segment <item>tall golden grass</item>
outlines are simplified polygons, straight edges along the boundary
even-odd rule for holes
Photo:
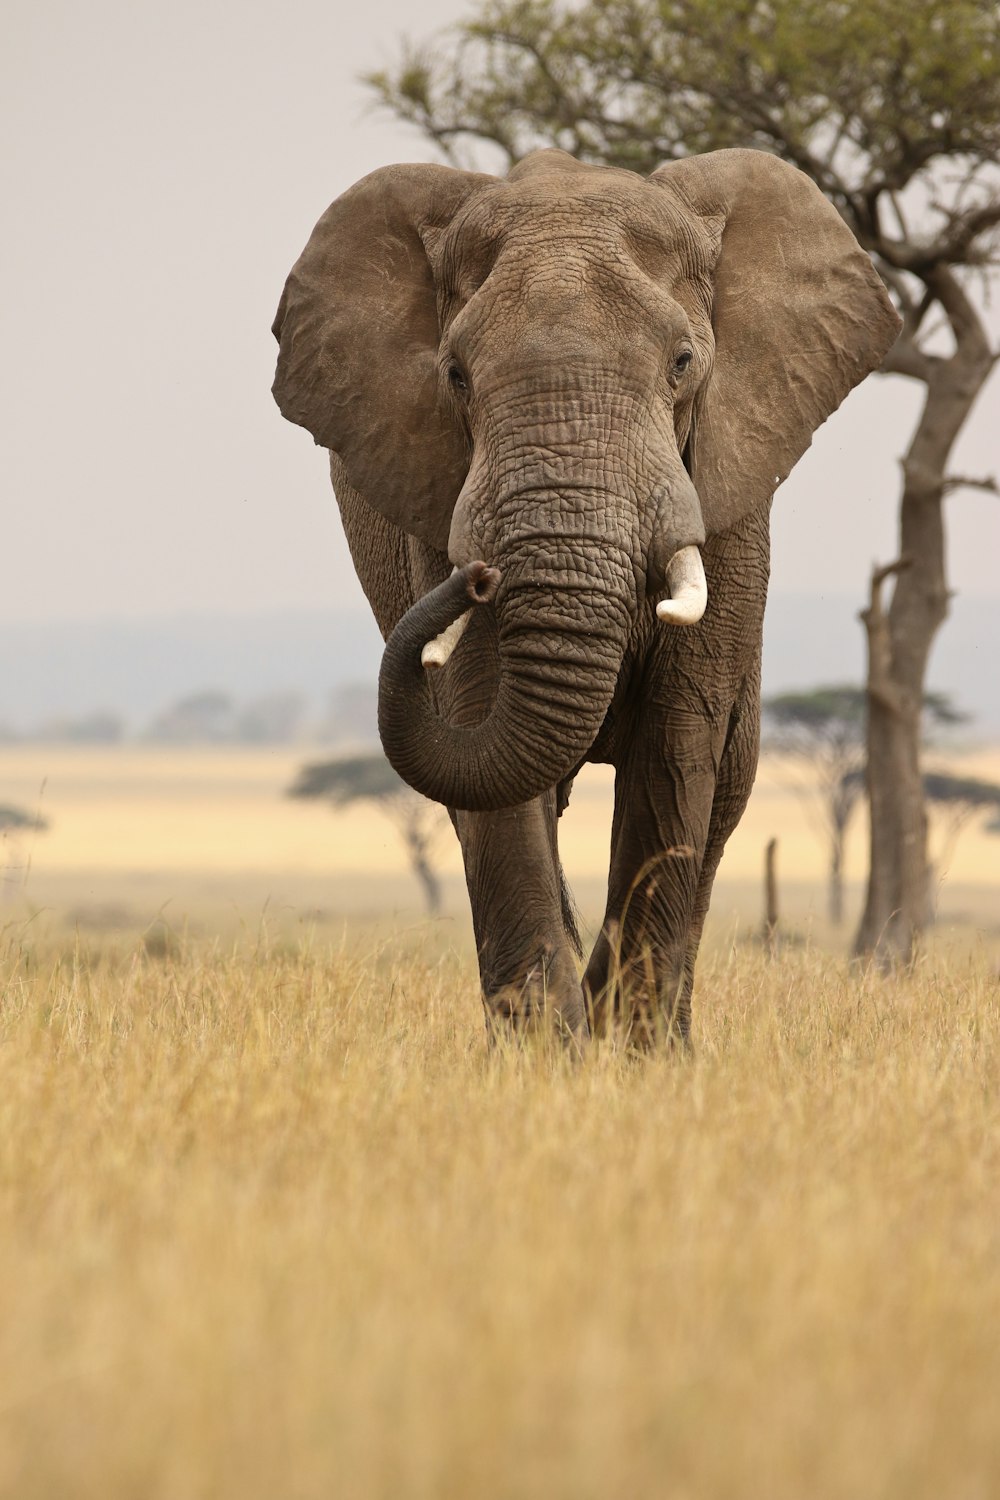
[[[471,962],[419,944],[366,952],[347,943],[123,946],[47,948],[29,924],[6,934],[0,1028],[0,1493],[22,1500],[264,1500],[559,1497],[984,1500],[1000,1491],[1000,991],[987,958],[931,959],[898,981],[855,973],[819,951],[790,951],[773,963],[749,945],[708,956],[695,1000],[695,1056],[635,1060],[604,1044],[575,1067],[552,1047],[486,1051]]]

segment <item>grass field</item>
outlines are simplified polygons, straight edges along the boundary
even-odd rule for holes
[[[710,957],[700,976],[694,1058],[633,1061],[605,1043],[577,1068],[547,1050],[486,1054],[471,964],[410,939],[372,951],[313,944],[190,945],[152,958],[128,944],[46,951],[28,928],[6,933],[0,1049],[0,1493],[23,1500],[207,1500],[342,1497],[769,1497],[987,1500],[1000,1489],[1000,988],[987,963],[929,963],[896,983],[853,975],[820,951],[796,951],[771,964],[749,946]]]
[[[637,1060],[605,1041],[578,1066],[541,1041],[522,1051],[485,1048],[459,874],[451,862],[446,919],[425,924],[391,839],[374,814],[333,815],[281,799],[293,757],[23,750],[0,761],[4,800],[37,804],[43,754],[48,832],[9,846],[0,937],[0,1488],[4,1500],[550,1500],[844,1500],[990,1500],[1000,1492],[1000,957],[994,839],[968,832],[941,895],[942,927],[910,976],[889,980],[850,970],[822,921],[821,854],[781,778],[764,779],[727,859],[695,999],[693,1057]],[[578,789],[563,845],[578,886],[596,912],[607,837],[607,781],[600,772]],[[757,920],[760,848],[772,831],[780,837],[788,907],[806,939],[771,962],[746,934]]]

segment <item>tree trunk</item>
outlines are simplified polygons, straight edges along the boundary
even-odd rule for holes
[[[828,914],[831,924],[835,927],[840,927],[843,922],[843,878],[844,828],[835,825],[831,839],[831,858],[828,887]]]
[[[900,516],[900,562],[873,572],[869,608],[861,614],[868,637],[868,786],[871,822],[871,860],[866,904],[854,947],[857,955],[874,955],[883,968],[911,961],[916,943],[926,924],[929,880],[926,812],[920,764],[921,715],[927,665],[935,634],[947,615],[943,499],[963,481],[949,480],[946,469],[952,446],[992,368],[993,360],[983,326],[952,272],[942,265],[923,276],[929,292],[946,311],[955,341],[955,353],[947,359],[925,354],[905,336],[887,358],[884,369],[914,376],[927,384],[926,402],[903,465],[904,485]],[[881,583],[891,574],[898,574],[888,615],[881,606]]]
[[[442,903],[441,884],[430,860],[428,841],[417,828],[411,826],[404,832],[410,858],[411,867],[423,891],[428,915],[433,917],[440,914]]]
[[[766,847],[765,858],[765,894],[764,939],[769,955],[773,960],[777,955],[779,940],[779,912],[776,858],[778,840],[772,836]]]
[[[855,946],[855,954],[875,954],[886,969],[896,962],[909,963],[925,917],[926,867],[926,824],[919,759],[920,699],[913,704],[894,677],[891,626],[881,603],[881,585],[889,575],[909,569],[907,558],[872,572],[870,606],[861,614],[868,638],[868,758],[866,775],[870,810],[870,861],[866,903]]]
[[[413,870],[423,889],[428,915],[436,916],[441,913],[442,899],[440,882],[423,850],[413,854],[412,862]]]

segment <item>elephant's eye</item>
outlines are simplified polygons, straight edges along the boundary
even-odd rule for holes
[[[453,389],[462,394],[467,394],[468,390],[468,383],[464,372],[458,364],[453,362],[449,366],[447,374],[449,383]]]
[[[691,363],[693,358],[693,354],[691,350],[684,350],[674,359],[673,371],[675,375],[681,375],[687,370]]]

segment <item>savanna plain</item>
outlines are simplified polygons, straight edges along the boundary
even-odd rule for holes
[[[545,1040],[486,1048],[457,873],[447,854],[445,917],[422,920],[375,813],[345,817],[279,799],[291,758],[222,754],[154,763],[153,753],[4,751],[11,800],[40,802],[51,828],[8,847],[0,928],[0,1494],[170,1500],[343,1497],[884,1497],[986,1500],[1000,1491],[1000,1002],[994,839],[970,831],[939,894],[940,924],[912,973],[889,979],[853,967],[822,917],[821,850],[813,864],[799,800],[766,772],[724,869],[696,992],[693,1054],[637,1059],[612,1038],[577,1063]],[[567,859],[591,924],[606,833],[606,784],[597,775],[567,816]],[[753,936],[762,835],[775,833],[787,860],[787,940],[773,959]]]

